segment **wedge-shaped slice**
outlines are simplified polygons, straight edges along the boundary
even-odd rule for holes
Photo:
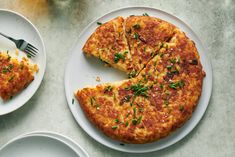
[[[9,99],[16,94],[28,86],[34,79],[34,78],[33,74],[38,71],[38,66],[36,65],[29,64],[29,62],[25,58],[21,61],[19,61],[15,58],[10,57],[7,53],[0,52],[0,94],[1,98],[5,101]]]
[[[175,28],[175,26],[167,22],[160,19],[154,17],[144,16],[131,16],[126,19],[125,30],[126,30],[126,34],[130,49],[134,68],[131,75],[138,74],[140,71],[148,62],[158,51],[161,47],[163,42],[170,40],[173,35],[173,32]]]
[[[112,66],[117,68],[128,73],[133,70],[132,69],[131,56],[129,50],[129,49],[125,35],[124,26],[124,20],[121,16],[103,24],[96,29],[96,30],[87,41],[83,48],[83,50],[86,54],[91,55],[92,55],[111,65]]]

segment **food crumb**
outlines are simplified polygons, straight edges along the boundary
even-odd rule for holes
[[[97,82],[100,82],[101,80],[99,76],[97,76],[96,79]]]
[[[18,57],[19,53],[19,51],[20,50],[16,49],[15,53]]]

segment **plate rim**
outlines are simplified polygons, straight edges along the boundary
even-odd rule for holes
[[[66,67],[64,73],[64,87],[67,104],[69,107],[71,113],[72,113],[73,117],[76,122],[82,129],[86,134],[97,142],[109,148],[123,152],[134,153],[136,154],[141,153],[145,153],[157,151],[167,148],[179,142],[180,141],[192,132],[192,131],[199,123],[204,116],[211,99],[212,92],[213,86],[213,71],[211,61],[209,56],[208,55],[208,50],[204,45],[201,40],[198,36],[191,28],[189,25],[178,17],[163,10],[157,8],[145,6],[129,6],[125,7],[120,7],[118,8],[105,13],[100,16],[89,22],[87,26],[83,28],[78,37],[76,41],[70,50],[69,57],[68,56]],[[66,82],[67,84],[69,78],[66,74],[68,73],[69,65],[71,58],[75,52],[72,51],[76,48],[77,43],[79,42],[80,38],[88,29],[90,27],[97,21],[102,18],[108,15],[116,12],[125,10],[129,10],[130,9],[144,9],[151,10],[163,13],[169,16],[174,18],[180,22],[182,24],[196,37],[198,41],[197,43],[201,45],[203,52],[202,52],[205,56],[208,67],[209,75],[210,76],[209,80],[208,85],[210,88],[208,91],[208,96],[206,99],[206,103],[203,104],[206,105],[201,112],[201,116],[194,121],[196,121],[194,125],[182,136],[176,140],[172,142],[167,142],[169,143],[157,149],[138,151],[123,149],[118,148],[114,146],[109,145],[106,143],[104,143],[98,139],[89,132],[87,132],[79,122],[76,117],[74,112],[72,108],[73,105],[69,99],[69,91],[67,86],[66,88]],[[200,96],[199,101],[201,97],[202,96]],[[123,142],[118,141],[121,143]],[[201,61],[201,56],[200,59]]]
[[[63,138],[69,141],[75,145],[81,150],[82,150],[83,153],[88,157],[90,157],[88,153],[84,148],[79,145],[81,144],[79,144],[71,138],[67,136],[57,132],[51,131],[32,131],[30,132],[29,132],[19,135],[20,138],[20,136],[24,137],[22,136],[33,135],[43,135],[54,136],[52,137],[56,138],[60,137],[58,138]],[[55,135],[59,137],[53,137],[56,136]],[[1,147],[0,149],[1,151]]]
[[[78,157],[80,156],[77,152],[77,151],[68,144],[61,139],[59,139],[59,138],[44,134],[32,134],[24,133],[26,134],[22,134],[15,137],[10,140],[2,146],[0,148],[0,152],[4,149],[8,147],[9,145],[13,144],[13,143],[23,139],[35,137],[39,137],[48,138],[58,141],[63,144],[70,148]]]
[[[45,74],[47,63],[46,50],[44,42],[42,37],[39,31],[35,25],[28,19],[23,15],[15,11],[7,9],[0,9],[0,13],[3,12],[7,13],[14,14],[14,15],[19,17],[30,25],[34,30],[38,36],[40,41],[42,45],[42,51],[44,54],[43,61],[44,59],[45,64],[44,68],[39,70],[42,72],[41,80],[40,78],[38,85],[36,87],[34,92],[23,102],[22,103],[22,104],[17,107],[10,110],[6,112],[1,113],[0,111],[0,116],[6,115],[15,111],[19,109],[27,103],[35,94],[38,90],[41,84]]]

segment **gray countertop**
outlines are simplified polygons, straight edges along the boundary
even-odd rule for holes
[[[21,108],[14,112],[4,116],[0,116],[0,147],[14,137],[23,133],[40,130],[58,132],[66,135],[72,138],[84,148],[87,150],[91,157],[107,157],[136,156],[181,157],[197,156],[218,157],[233,157],[235,153],[235,75],[235,0],[172,0],[121,0],[67,0],[68,4],[61,6],[57,0],[0,0],[0,8],[8,9],[16,11],[27,17],[39,30],[44,40],[47,53],[47,67],[44,79],[39,89],[29,102]],[[179,142],[168,148],[157,152],[136,155],[127,153],[119,152],[108,148],[100,144],[88,136],[79,126],[74,119],[69,109],[65,98],[64,85],[64,71],[69,55],[71,47],[78,39],[79,34],[91,21],[104,14],[115,9],[127,6],[148,6],[157,8],[172,14],[178,17],[185,22],[194,30],[208,50],[209,56],[211,60],[213,69],[213,91],[209,106],[204,116],[197,127],[185,138]],[[63,40],[63,44],[59,43]]]

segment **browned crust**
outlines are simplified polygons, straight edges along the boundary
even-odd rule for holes
[[[134,78],[120,82],[104,84],[93,87],[84,88],[76,92],[75,95],[87,118],[106,135],[114,139],[127,143],[139,144],[152,142],[158,140],[167,136],[185,123],[192,115],[196,107],[202,91],[202,85],[205,74],[200,63],[200,57],[197,51],[195,44],[182,32],[177,28],[174,29],[171,33],[169,40],[162,42],[160,50],[158,50],[155,56],[149,61],[144,69],[140,71],[139,75]],[[141,95],[136,95],[136,94],[132,87],[138,84],[143,86],[141,87],[148,89]],[[138,119],[141,117],[140,123],[133,124],[133,119]],[[112,90],[106,90],[110,86]],[[130,123],[126,126],[126,122]],[[127,96],[130,97],[128,101]],[[92,97],[94,100],[90,101]]]
[[[1,98],[5,101],[9,99],[16,94],[28,86],[34,79],[33,73],[30,69],[29,65],[24,61],[19,62],[19,61],[15,59],[11,59],[11,57],[0,52],[0,94]]]

